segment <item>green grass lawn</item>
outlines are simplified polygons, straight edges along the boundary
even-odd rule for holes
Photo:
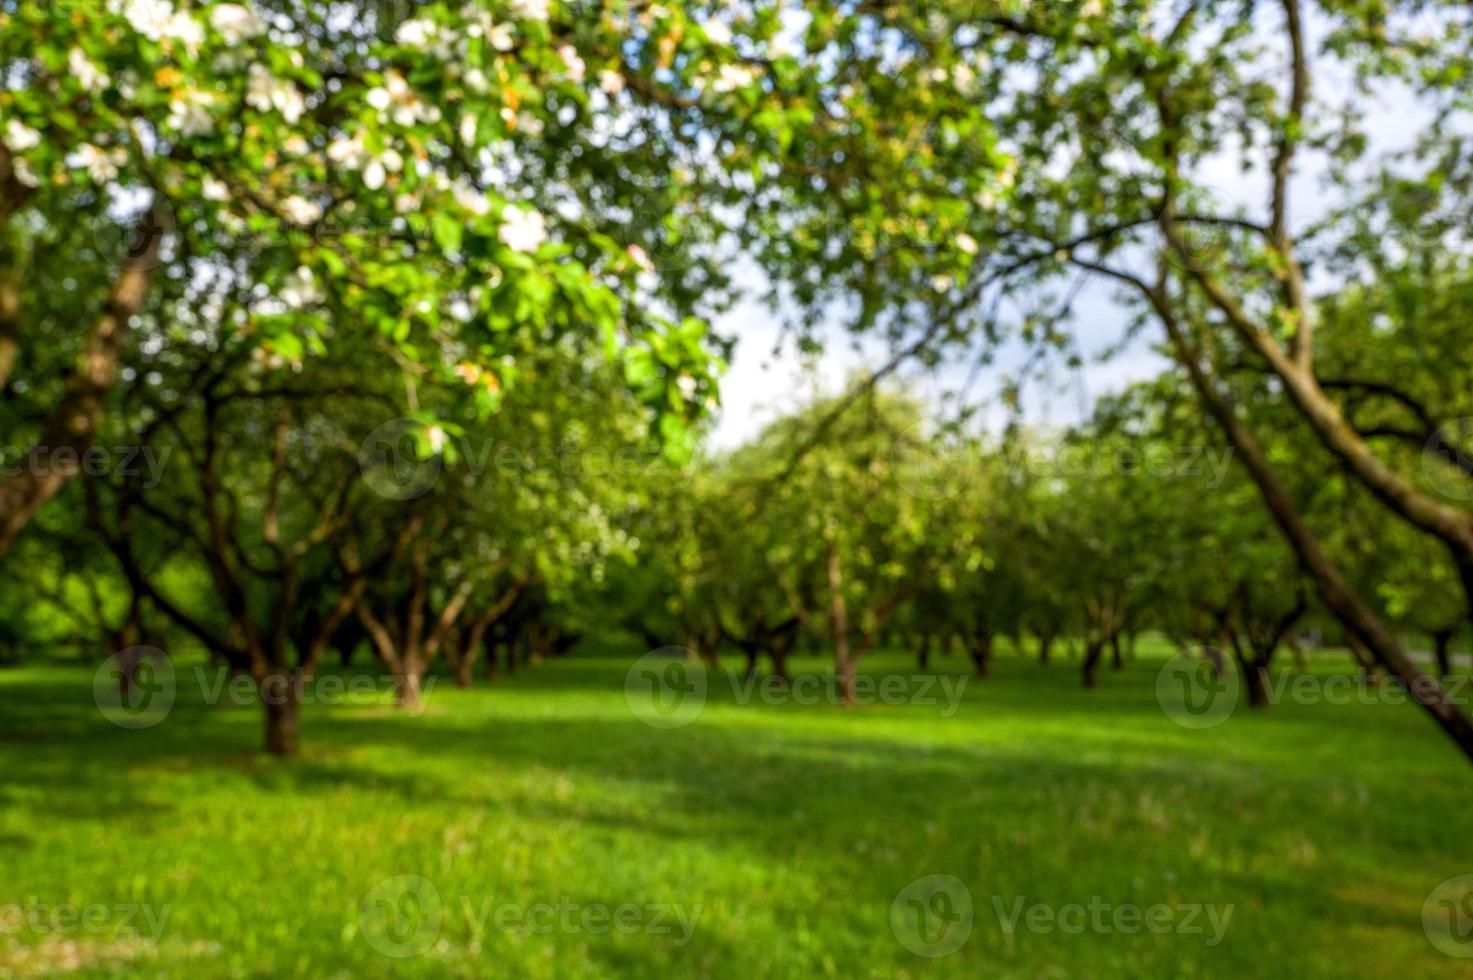
[[[833,977],[1423,977],[1468,975],[1473,963],[1437,951],[1423,932],[1422,905],[1438,882],[1473,870],[1473,772],[1414,707],[1289,703],[1200,732],[1177,727],[1157,706],[1151,651],[1089,693],[1079,687],[1077,662],[998,657],[993,678],[969,683],[954,716],[933,705],[737,704],[729,683],[713,681],[706,710],[688,727],[659,731],[632,716],[622,683],[633,652],[585,653],[464,692],[440,682],[419,718],[371,702],[304,708],[302,757],[287,762],[259,755],[261,712],[253,706],[208,706],[182,671],[178,704],[160,725],[132,732],[109,724],[93,704],[90,670],[59,666],[0,669],[0,975],[190,976]],[[931,959],[909,951],[892,927],[892,904],[911,881],[940,873],[959,879],[972,910],[971,930],[943,921],[927,936],[966,937],[955,954]],[[1004,928],[1020,897],[1026,905],[1165,906],[1172,932],[1121,931],[1104,912],[1105,931]],[[53,926],[48,909],[105,905],[89,926]],[[437,925],[424,883],[391,907],[397,875],[424,878],[440,901]],[[874,654],[864,664],[872,674],[910,671],[908,658]],[[1217,944],[1205,910],[1187,922],[1190,905],[1232,910]],[[932,660],[937,672],[965,674],[961,656]],[[817,657],[795,662],[798,672],[826,669]],[[930,908],[956,917],[957,895]],[[429,948],[408,958],[384,955],[388,949]]]

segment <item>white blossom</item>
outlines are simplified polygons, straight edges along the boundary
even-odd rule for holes
[[[708,40],[714,44],[721,45],[730,45],[733,39],[733,34],[729,26],[722,21],[713,19],[703,24],[703,29]]]
[[[514,40],[510,28],[505,25],[496,25],[488,32],[487,37],[492,47],[496,50],[502,52],[510,51],[514,44]]]
[[[300,266],[288,276],[279,294],[282,301],[291,309],[299,309],[320,302],[324,296],[311,270],[305,266]]]
[[[417,97],[400,73],[390,71],[385,76],[384,84],[370,90],[365,97],[369,105],[379,111],[381,120],[386,113],[397,125],[410,126],[417,122],[436,123],[442,116],[437,106],[425,104]]]
[[[677,379],[676,384],[683,397],[688,401],[693,400],[698,389],[698,384],[695,378],[687,374],[681,374]]]
[[[534,209],[524,209],[516,207],[508,207],[502,214],[503,223],[499,231],[500,240],[514,251],[525,253],[534,252],[547,238],[545,217]]]
[[[95,93],[106,87],[109,81],[108,75],[96,66],[81,48],[73,47],[68,54],[68,72],[84,89]]]
[[[137,32],[154,41],[160,40],[168,34],[175,11],[167,0],[123,0],[112,8],[121,14]]]
[[[418,49],[424,49],[437,33],[437,26],[427,19],[419,18],[403,22],[395,32],[395,41],[399,44]]]
[[[969,234],[964,232],[958,234],[955,238],[955,242],[959,250],[968,255],[976,255],[979,248],[977,241]]]
[[[756,76],[750,67],[743,65],[722,65],[717,78],[712,85],[712,89],[718,93],[728,93],[751,84]]]
[[[549,0],[513,0],[511,5],[514,16],[520,19],[536,21],[547,21],[549,13]]]
[[[195,90],[181,93],[170,100],[170,113],[166,121],[168,126],[179,131],[182,135],[191,137],[205,135],[213,130],[215,123],[207,108],[213,100],[209,93]]]
[[[251,65],[248,74],[246,103],[262,112],[270,112],[273,108],[279,111],[288,123],[296,123],[305,111],[305,100],[291,81],[274,77],[265,66],[257,63]]]
[[[457,181],[451,188],[453,196],[460,207],[478,217],[487,215],[490,210],[490,203],[484,194],[463,181]]]
[[[170,17],[165,28],[165,34],[172,39],[179,42],[192,54],[196,52],[204,39],[204,30],[200,23],[193,18],[189,13],[181,11]]]
[[[14,118],[7,121],[3,138],[4,143],[12,152],[20,153],[39,145],[42,135],[35,129]]]
[[[320,206],[297,195],[293,195],[282,201],[280,207],[287,220],[300,226],[312,224],[321,218],[323,212]]]
[[[616,96],[624,90],[626,82],[622,73],[614,70],[602,70],[598,74],[600,88],[610,96]]]
[[[113,180],[119,174],[118,163],[124,158],[120,150],[110,153],[91,143],[83,143],[78,149],[68,156],[66,161],[69,166],[86,169],[93,182],[100,184]]]
[[[228,200],[230,195],[228,185],[218,179],[206,176],[201,180],[201,196],[206,200],[221,202]]]
[[[558,53],[566,68],[569,78],[575,82],[581,82],[585,76],[586,64],[577,51],[572,45],[565,44],[559,47]]]
[[[328,145],[326,153],[329,160],[335,163],[355,170],[363,167],[367,158],[366,150],[360,137],[355,136],[335,139]]]
[[[223,3],[212,8],[210,14],[211,25],[229,44],[237,44],[266,30],[267,24],[255,11],[243,5],[232,3]]]
[[[12,168],[15,179],[24,186],[31,188],[39,188],[40,181],[29,161],[24,158],[18,157],[12,160]]]

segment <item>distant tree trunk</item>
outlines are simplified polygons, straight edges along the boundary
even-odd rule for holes
[[[1294,659],[1296,669],[1301,672],[1306,672],[1308,668],[1307,660],[1301,643],[1295,633],[1291,632],[1284,639]]]
[[[745,676],[749,680],[757,677],[759,669],[759,653],[760,647],[756,641],[743,641],[742,647],[747,661]]]
[[[279,670],[266,676],[260,683],[260,691],[265,710],[265,747],[267,752],[280,756],[296,756],[299,748],[299,713],[298,690],[295,673]]]
[[[474,670],[475,658],[470,655],[470,650],[465,650],[455,664],[454,683],[461,688],[468,688],[472,686],[474,681]]]
[[[836,667],[841,686],[843,703],[847,705],[855,705],[855,667],[850,652],[850,643],[846,604],[843,592],[843,578],[841,560],[837,547],[830,546],[828,556],[828,580],[831,596],[830,601],[831,624],[836,661]]]
[[[1431,634],[1434,645],[1434,654],[1440,676],[1446,677],[1452,673],[1450,647],[1455,631],[1451,629],[1444,629],[1434,630]]]
[[[933,640],[932,634],[923,632],[917,654],[917,668],[921,671],[928,671],[929,665],[931,647]]]
[[[994,644],[994,635],[990,632],[979,632],[975,637],[971,655],[973,660],[976,676],[984,677],[989,674]]]
[[[1051,649],[1055,639],[1055,633],[1045,631],[1036,633],[1039,643],[1039,662],[1043,665],[1048,665],[1050,661],[1050,657]]]
[[[1086,688],[1092,689],[1098,687],[1098,673],[1099,663],[1102,658],[1105,641],[1101,639],[1086,639],[1083,663],[1083,681]]]
[[[1112,667],[1116,670],[1121,670],[1124,666],[1120,637],[1118,633],[1111,637],[1110,641],[1110,645],[1112,653]]]
[[[1380,676],[1380,670],[1379,666],[1358,636],[1347,630],[1345,638],[1347,647],[1360,668],[1363,676],[1368,680],[1377,680]]]
[[[1271,705],[1269,664],[1267,659],[1255,658],[1251,660],[1239,658],[1250,706],[1256,709],[1264,709]]]
[[[768,643],[769,653],[773,666],[773,677],[780,686],[786,687],[790,680],[787,667],[787,660],[797,643],[800,633],[800,621],[795,617],[779,627],[769,635]]]

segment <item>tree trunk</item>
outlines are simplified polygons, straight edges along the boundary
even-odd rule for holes
[[[260,684],[261,697],[265,708],[265,748],[268,753],[285,757],[296,756],[299,746],[299,712],[298,691],[294,675],[280,672],[268,675]]]
[[[1104,640],[1086,640],[1083,663],[1083,679],[1084,685],[1088,690],[1098,687],[1098,668],[1103,655]]]
[[[398,685],[396,701],[398,707],[405,710],[418,710],[422,705],[421,692],[424,667],[417,659],[406,657],[404,663],[403,669],[398,679]]]
[[[455,665],[454,680],[457,687],[468,688],[472,686],[474,678],[474,670],[475,658],[470,649],[463,649]]]
[[[1039,647],[1039,661],[1041,665],[1048,665],[1050,661],[1050,655],[1055,636],[1051,633],[1038,633]]]
[[[830,591],[831,621],[837,673],[841,686],[843,704],[855,705],[855,666],[851,655],[846,603],[843,592],[843,580],[841,560],[837,547],[829,546],[827,571]]]
[[[1270,683],[1269,666],[1266,661],[1255,659],[1250,661],[1240,661],[1250,706],[1256,709],[1264,709],[1270,706]]]
[[[91,445],[102,419],[107,396],[114,383],[132,320],[144,302],[164,235],[169,231],[169,212],[157,205],[150,211],[149,224],[126,257],[103,305],[102,312],[87,337],[76,367],[66,379],[60,401],[45,422],[35,447],[52,453],[47,465],[20,467],[17,472],[0,478],[0,556],[4,553],[38,510],[81,470],[79,463],[63,464],[56,461],[56,449],[73,449],[78,459]],[[0,301],[0,319],[19,318],[19,309],[7,298]]]
[[[1434,654],[1440,676],[1445,678],[1451,674],[1451,660],[1450,645],[1454,634],[1453,630],[1443,629],[1434,631],[1431,635],[1434,643]]]
[[[1119,633],[1111,637],[1110,644],[1112,655],[1112,667],[1116,670],[1120,670],[1124,668],[1124,663],[1119,635]]]
[[[975,635],[972,655],[976,676],[985,678],[989,673],[993,650],[993,634],[984,632]]]
[[[929,665],[931,646],[933,641],[931,634],[927,633],[922,635],[921,642],[917,654],[917,667],[919,671],[928,671]]]
[[[1294,659],[1296,669],[1301,672],[1306,672],[1309,668],[1303,648],[1296,634],[1291,631],[1285,636],[1285,643],[1289,648]]]
[[[1341,571],[1310,530],[1253,434],[1245,428],[1231,405],[1205,373],[1198,354],[1185,337],[1166,298],[1157,292],[1149,295],[1194,386],[1210,414],[1222,428],[1259,491],[1266,507],[1296,554],[1301,565],[1315,583],[1320,599],[1333,615],[1370,648],[1376,659],[1401,679],[1416,700],[1466,757],[1473,761],[1473,724],[1442,687],[1409,659],[1397,641],[1345,579]]]

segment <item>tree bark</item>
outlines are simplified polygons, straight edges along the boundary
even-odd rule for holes
[[[1431,633],[1434,644],[1434,653],[1440,676],[1445,678],[1451,674],[1451,661],[1450,646],[1455,631],[1448,629],[1440,629]]]
[[[1087,639],[1085,647],[1083,665],[1083,684],[1088,689],[1098,688],[1098,668],[1103,655],[1104,639]]]
[[[994,645],[994,635],[985,631],[976,635],[971,653],[976,676],[985,677],[989,675]]]
[[[63,448],[74,450],[77,458],[91,446],[103,416],[105,398],[114,384],[131,321],[143,304],[166,228],[148,234],[132,255],[126,258],[85,343],[80,358],[65,383],[60,403],[45,422],[34,450],[52,453],[45,465],[24,465],[14,474],[0,478],[0,555],[4,554],[37,511],[80,471],[80,462],[57,463],[54,451]],[[18,315],[18,297],[0,298],[0,318]],[[13,355],[0,354],[13,362]]]
[[[836,669],[841,687],[843,704],[851,706],[856,703],[855,686],[855,667],[851,654],[847,611],[843,590],[843,578],[841,561],[837,547],[830,546],[827,567],[831,607],[831,625],[836,662]]]
[[[268,753],[285,757],[296,756],[299,748],[299,711],[298,690],[295,673],[278,671],[267,675],[260,683],[261,696],[265,707],[265,748]]]
[[[1473,725],[1437,682],[1413,663],[1393,636],[1345,580],[1338,567],[1310,531],[1255,437],[1239,420],[1232,407],[1207,376],[1195,350],[1187,340],[1162,294],[1146,289],[1193,384],[1205,406],[1228,437],[1274,519],[1313,582],[1324,605],[1371,650],[1376,659],[1397,675],[1422,707],[1465,754],[1473,762]]]

